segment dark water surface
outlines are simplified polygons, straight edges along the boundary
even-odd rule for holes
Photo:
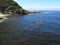
[[[7,20],[1,23],[0,24],[0,45],[60,45],[60,12],[58,11],[53,12],[55,11],[52,12],[50,11],[48,12],[46,12],[42,14],[43,13],[39,14],[33,14],[21,16],[17,16],[11,17]],[[43,23],[40,25],[38,25],[37,22],[40,21]]]

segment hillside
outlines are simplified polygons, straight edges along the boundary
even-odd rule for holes
[[[24,9],[14,1],[12,0],[0,0],[0,13],[9,14],[28,14],[30,12]]]

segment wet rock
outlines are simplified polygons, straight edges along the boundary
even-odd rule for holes
[[[0,19],[3,19],[3,17],[0,17]]]

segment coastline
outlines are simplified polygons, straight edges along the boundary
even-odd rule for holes
[[[4,14],[0,13],[0,23],[4,21],[4,20],[9,18],[6,17],[10,15],[8,14]]]

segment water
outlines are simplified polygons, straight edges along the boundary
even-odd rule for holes
[[[28,15],[20,16],[9,17],[9,19],[4,21],[5,22],[0,23],[0,45],[60,45],[60,12],[58,11],[46,11],[46,12],[39,14],[41,13],[36,14],[32,14]],[[38,25],[37,22],[40,21],[43,23],[40,25]]]

